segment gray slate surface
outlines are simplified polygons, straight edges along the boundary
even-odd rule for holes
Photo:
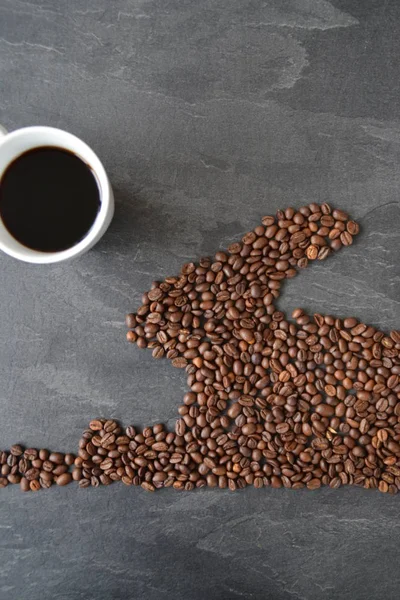
[[[173,421],[185,387],[184,375],[124,342],[123,314],[138,305],[141,293],[153,279],[175,273],[182,262],[215,251],[257,224],[261,216],[285,206],[323,200],[347,210],[360,220],[363,230],[356,245],[306,272],[288,284],[280,305],[286,311],[299,304],[308,310],[359,317],[386,330],[400,325],[399,223],[400,87],[400,3],[395,0],[118,0],[56,1],[0,0],[0,122],[10,129],[32,124],[46,124],[71,130],[92,145],[103,160],[114,185],[117,202],[116,218],[104,240],[88,255],[68,265],[34,267],[0,256],[0,447],[16,442],[74,451],[81,431],[92,416],[104,415],[139,424]],[[304,492],[247,490],[238,494],[208,490],[184,495],[168,490],[152,495],[120,485],[98,490],[58,489],[23,496],[17,487],[1,491],[0,526],[0,600],[227,599],[316,600],[322,598],[347,600],[394,599],[399,597],[400,498],[357,489]]]

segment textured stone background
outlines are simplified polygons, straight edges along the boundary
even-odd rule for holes
[[[68,128],[92,145],[106,165],[115,189],[118,210],[110,230],[95,250],[71,264],[49,267],[23,265],[3,255],[0,259],[0,447],[16,442],[73,451],[89,418],[102,415],[140,424],[173,420],[185,387],[184,374],[125,343],[124,314],[138,305],[141,293],[156,278],[175,273],[181,263],[226,246],[277,208],[324,200],[347,210],[360,220],[363,230],[356,245],[304,273],[288,285],[280,305],[286,311],[299,304],[312,311],[355,316],[386,330],[400,326],[399,206],[400,104],[400,3],[396,0],[85,0],[0,0],[0,120],[9,130],[34,123]],[[1,491],[0,526],[0,600],[228,599],[316,600],[322,598],[347,600],[394,599],[399,597],[400,498],[356,489],[298,492],[250,489],[234,494],[212,490],[183,494],[168,490],[152,495],[120,485],[98,490],[58,489],[23,496],[17,487]]]

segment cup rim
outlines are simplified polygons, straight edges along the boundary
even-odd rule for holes
[[[85,237],[72,247],[56,252],[42,252],[23,245],[9,233],[0,216],[1,225],[13,241],[12,247],[3,239],[0,231],[0,250],[21,261],[37,264],[47,264],[61,262],[80,255],[94,245],[104,232],[103,228],[108,226],[108,217],[113,211],[112,191],[105,169],[99,158],[89,145],[75,135],[59,128],[44,126],[29,126],[7,133],[4,137],[0,137],[0,155],[2,152],[5,144],[22,139],[27,135],[39,137],[36,144],[34,140],[21,152],[12,154],[2,169],[0,166],[0,185],[2,175],[12,161],[23,153],[36,148],[49,145],[72,152],[90,167],[99,187],[100,203],[100,209],[91,227]],[[40,136],[45,134],[55,137],[52,142],[40,142]]]

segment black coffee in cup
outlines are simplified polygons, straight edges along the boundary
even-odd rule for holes
[[[73,247],[86,236],[93,224],[100,209],[101,199],[97,181],[89,165],[71,152],[60,148],[47,146],[32,149],[19,156],[8,166],[0,180],[0,218],[11,235],[24,246],[41,252],[58,252]]]

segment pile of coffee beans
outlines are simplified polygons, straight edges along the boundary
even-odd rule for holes
[[[71,466],[74,465],[75,457],[73,454],[65,454],[58,452],[54,452],[50,453],[49,450],[32,448],[24,449],[20,444],[16,444],[11,447],[9,452],[4,451],[0,453],[0,488],[4,488],[9,484],[20,484],[21,491],[37,491],[43,488],[49,488],[53,483],[62,486],[66,485],[72,481],[72,475],[70,471]]]
[[[44,451],[13,451],[1,454],[2,474],[0,485],[20,482],[22,489],[48,487],[53,482],[63,485],[73,479],[82,487],[105,485],[118,481],[152,491],[164,487],[186,490],[207,486],[235,490],[248,486],[315,490],[325,484],[333,488],[351,484],[394,494],[400,489],[400,332],[392,331],[389,336],[351,317],[343,319],[315,314],[313,318],[296,308],[290,321],[275,306],[285,279],[292,278],[312,261],[326,259],[331,253],[351,244],[360,227],[342,211],[313,203],[297,210],[290,208],[262,219],[262,224],[215,257],[183,265],[180,275],[153,283],[136,312],[127,315],[127,340],[151,351],[155,359],[168,358],[174,367],[186,369],[188,390],[179,409],[174,433],[158,424],[139,431],[130,426],[123,432],[116,421],[100,419],[92,421],[82,437],[77,457],[49,454]]]

